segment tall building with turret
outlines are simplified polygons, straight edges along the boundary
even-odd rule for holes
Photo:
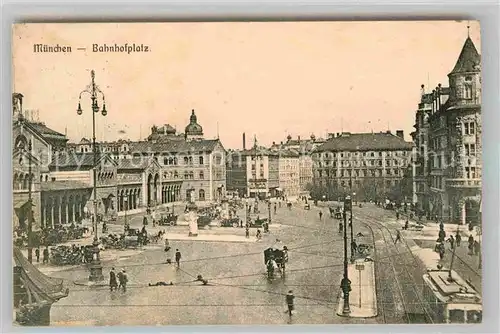
[[[417,148],[415,160],[414,177],[416,188],[417,206],[432,216],[447,222],[462,223],[479,223],[480,216],[482,160],[481,92],[481,57],[469,35],[465,41],[457,61],[451,72],[448,74],[449,86],[445,87],[440,84],[431,92],[423,92],[416,116],[415,131],[412,135]]]

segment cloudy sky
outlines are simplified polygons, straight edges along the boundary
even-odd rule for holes
[[[262,145],[282,141],[289,134],[294,137],[325,136],[326,132],[365,132],[403,129],[409,141],[420,92],[420,84],[433,87],[440,83],[447,87],[447,75],[454,66],[467,35],[467,22],[449,21],[404,22],[336,22],[206,23],[36,24],[15,26],[13,30],[13,90],[24,95],[24,109],[38,110],[35,116],[52,128],[68,135],[72,142],[91,135],[90,99],[82,100],[83,116],[76,115],[79,94],[90,81],[90,70],[95,69],[97,83],[105,93],[108,116],[98,116],[97,140],[114,140],[122,137],[136,140],[148,136],[152,125],[172,124],[181,132],[188,123],[191,110],[195,110],[207,138],[216,138],[218,130],[225,148],[241,148],[243,131],[247,133],[248,146],[254,134]],[[94,43],[111,45],[129,43],[149,45],[148,53],[94,53],[91,48]],[[35,43],[72,46],[72,53],[33,53]],[[470,22],[470,35],[480,53],[480,31],[478,22]]]

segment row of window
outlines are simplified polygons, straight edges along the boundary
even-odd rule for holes
[[[360,177],[369,176],[376,177],[386,175],[384,176],[395,176],[402,175],[398,169],[385,169],[385,174],[382,169],[376,169],[374,170],[343,170],[339,172],[335,170],[324,170],[325,173],[323,175],[323,170],[319,170],[317,174],[319,178],[324,177],[322,176],[329,177]]]
[[[395,186],[399,185],[399,180],[385,180],[385,183],[386,188],[394,187]],[[327,187],[332,187],[332,186],[331,182],[324,182],[320,180],[316,184],[320,187],[326,186]],[[351,184],[357,188],[358,188],[362,187],[363,183],[359,180],[353,180]],[[347,187],[351,186],[351,185],[350,181],[341,180],[338,184],[343,187]],[[379,185],[383,186],[384,184],[383,182],[382,184]]]
[[[378,152],[343,152],[339,153],[333,152],[328,152],[321,154],[319,153],[314,155],[318,158],[322,157],[326,159],[334,158],[341,157],[339,158],[348,157],[346,158],[355,157],[382,157],[384,152],[380,151]],[[409,152],[405,151],[385,151],[385,157],[400,157],[407,156]]]
[[[184,157],[183,160],[183,164],[186,165],[194,165],[194,161],[197,161],[198,166],[199,165],[204,165],[205,163],[205,157],[201,156],[200,155],[197,159],[190,156],[191,157]],[[166,166],[173,165],[179,165],[179,163],[177,157],[164,157],[163,160],[163,165],[168,165]],[[214,160],[214,164],[220,165],[222,161],[222,157],[218,156],[216,156]]]
[[[368,160],[366,161],[343,161],[340,163],[333,161],[333,163],[330,161],[325,161],[325,166],[332,166],[333,168],[342,167],[356,167],[379,166],[383,166],[383,160]],[[385,166],[390,167],[390,166],[399,167],[403,167],[407,164],[405,160],[401,159],[399,160],[385,160]],[[318,168],[323,166],[322,162],[318,162]]]

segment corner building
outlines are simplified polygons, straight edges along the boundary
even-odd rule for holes
[[[453,69],[448,75],[449,87],[445,87],[440,84],[430,93],[421,95],[425,102],[426,108],[419,108],[413,136],[419,148],[417,159],[427,168],[416,168],[414,177],[420,185],[419,198],[419,206],[427,211],[428,215],[443,221],[464,224],[469,223],[476,224],[480,222],[481,185],[482,165],[482,155],[481,88],[481,57],[471,39],[467,37],[457,61]],[[421,193],[426,189],[425,183],[430,191],[428,198]]]

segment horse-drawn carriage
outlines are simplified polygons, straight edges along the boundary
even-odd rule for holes
[[[337,208],[331,207],[329,208],[330,216],[335,218],[336,219],[342,219],[342,212],[340,208],[341,207],[335,207]]]
[[[279,271],[282,277],[285,275],[285,270],[286,264],[288,260],[286,246],[281,250],[274,248],[267,248],[264,252],[264,265],[265,263],[268,278],[270,279],[274,278],[274,273],[277,269]]]
[[[249,219],[249,227],[254,228],[263,228],[263,225],[268,223],[268,218],[262,218],[258,217],[254,219]]]
[[[178,215],[174,215],[173,213],[169,213],[165,216],[161,215],[159,222],[159,225],[162,226],[175,226],[177,225]]]
[[[223,219],[220,221],[220,225],[223,227],[239,227],[240,219],[241,218],[235,217],[233,218],[229,218]]]

